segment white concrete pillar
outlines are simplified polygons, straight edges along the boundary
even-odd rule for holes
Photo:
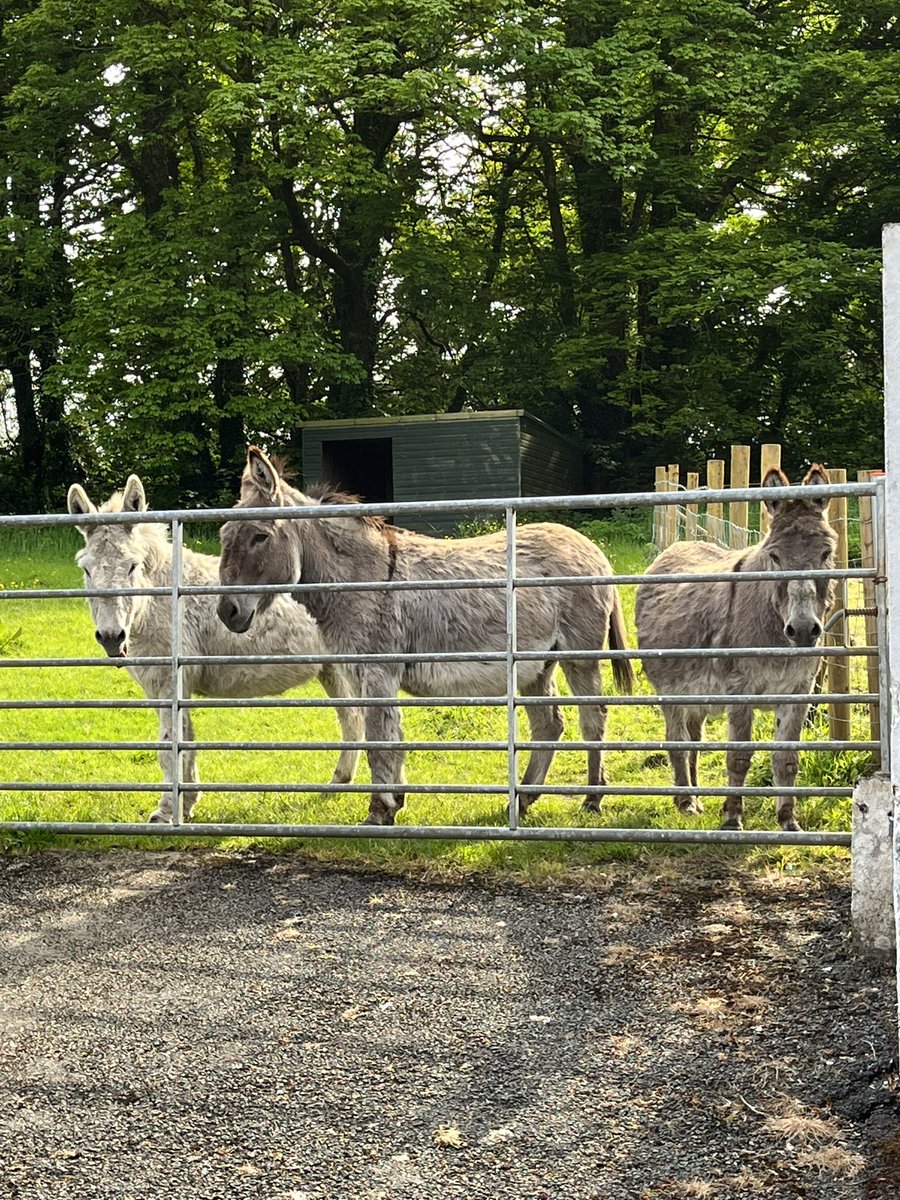
[[[854,790],[852,805],[852,845],[851,868],[852,883],[851,912],[852,943],[855,951],[867,958],[891,959],[895,949],[895,927],[893,889],[893,852],[892,821],[894,800],[890,777],[881,773],[872,777],[859,780]]]

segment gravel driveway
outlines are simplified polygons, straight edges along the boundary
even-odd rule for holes
[[[677,870],[658,864],[595,871],[576,887],[536,890],[495,881],[437,884],[311,864],[298,857],[201,853],[55,853],[0,860],[0,1194],[4,1200],[187,1200],[257,1198],[264,1200],[449,1200],[453,1197],[588,1200],[667,1200],[678,1197],[891,1200],[900,1194],[900,1103],[891,1063],[896,1029],[892,971],[856,961],[848,954],[848,890],[820,879],[750,875],[735,864],[684,856]]]

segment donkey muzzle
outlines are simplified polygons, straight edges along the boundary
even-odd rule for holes
[[[220,597],[217,607],[217,613],[221,621],[231,632],[240,634],[247,632],[253,620],[255,610],[244,611],[233,596],[224,595]]]
[[[95,637],[109,658],[125,657],[127,653],[126,634],[123,630],[114,632],[96,630]]]
[[[784,633],[794,646],[801,647],[811,647],[816,645],[823,632],[823,628],[819,620],[812,619],[808,620],[798,620],[788,621],[784,627]]]

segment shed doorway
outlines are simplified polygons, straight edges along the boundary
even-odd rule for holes
[[[331,440],[322,442],[322,473],[325,480],[359,496],[364,502],[375,503],[394,501],[393,476],[393,443],[391,438],[367,438],[363,439]]]

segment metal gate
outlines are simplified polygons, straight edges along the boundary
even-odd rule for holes
[[[192,595],[291,590],[277,587],[190,587],[181,582],[184,523],[272,518],[272,509],[100,513],[2,517],[0,528],[163,522],[172,531],[172,588],[132,588],[116,593],[87,589],[17,589],[0,591],[2,599],[40,602],[51,598],[120,595],[163,595],[172,599],[171,657],[115,659],[89,658],[0,658],[0,669],[70,666],[106,668],[168,664],[171,675],[172,738],[170,742],[5,742],[0,750],[170,750],[178,767],[174,772],[175,821],[172,825],[92,821],[2,821],[0,833],[39,831],[60,833],[207,837],[236,836],[511,840],[818,845],[850,845],[850,832],[809,832],[536,826],[519,825],[515,792],[551,795],[716,796],[852,796],[852,787],[699,787],[601,785],[517,784],[518,756],[523,750],[672,750],[696,748],[694,743],[657,740],[620,742],[530,741],[517,736],[517,711],[543,702],[567,707],[587,703],[640,706],[685,702],[714,704],[879,703],[889,712],[887,654],[880,655],[879,693],[833,693],[810,695],[518,696],[518,663],[547,657],[544,652],[519,650],[516,637],[516,594],[524,587],[639,584],[643,574],[600,577],[527,578],[516,575],[517,515],[534,511],[642,509],[655,505],[753,501],[761,498],[763,488],[661,494],[645,493],[362,505],[353,512],[394,517],[402,526],[405,515],[449,514],[467,518],[503,514],[506,531],[506,572],[501,578],[304,585],[304,590],[355,587],[373,591],[500,588],[505,596],[507,623],[506,649],[480,652],[477,660],[506,663],[506,693],[488,697],[368,697],[361,699],[291,698],[236,700],[191,699],[184,693],[184,668],[204,661],[180,652],[184,598]],[[188,792],[368,793],[391,789],[392,784],[333,784],[284,781],[274,785],[238,782],[192,784],[183,780],[180,765],[185,750],[247,750],[246,742],[183,741],[181,713],[198,708],[259,707],[306,708],[336,706],[492,706],[506,711],[506,738],[501,741],[407,741],[405,750],[464,749],[506,751],[507,776],[495,784],[393,784],[405,793],[494,795],[507,801],[509,819],[501,825],[362,825],[181,822],[182,800]],[[741,572],[740,580],[809,578],[872,579],[876,590],[880,647],[887,647],[884,479],[866,483],[765,489],[765,498],[871,497],[875,529],[876,567],[812,572]],[[460,661],[474,658],[472,654],[395,655],[213,656],[205,661],[217,663]],[[890,764],[890,721],[883,720],[881,741],[701,742],[701,748],[843,750],[850,748],[880,750],[884,771]],[[39,783],[0,779],[0,791],[157,792],[159,784],[74,780]],[[4,700],[0,709],[57,709],[123,707],[120,700]],[[282,741],[264,743],[267,751],[365,747],[367,743]],[[279,519],[347,516],[346,505],[278,510]],[[567,652],[553,657],[593,659],[642,658],[637,649]],[[878,654],[877,647],[853,646],[788,651],[793,654],[862,656]],[[733,573],[654,576],[655,583],[735,581]],[[784,647],[729,648],[728,656],[786,656]],[[660,652],[691,657],[722,655],[718,649]],[[158,709],[160,700],[127,700],[124,707]]]

